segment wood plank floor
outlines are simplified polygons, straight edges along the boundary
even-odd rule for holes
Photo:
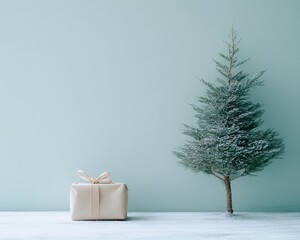
[[[114,239],[119,240],[138,239],[152,239],[156,240],[165,239],[169,239],[173,240],[182,239],[190,240],[199,239],[260,239],[285,240],[287,239],[300,240],[300,213],[238,213],[233,217],[229,217],[222,213],[169,213],[129,212],[127,221],[72,221],[68,212],[0,212],[0,239],[7,240],[21,239],[32,240],[39,239],[48,240],[52,239],[73,240],[95,240]]]

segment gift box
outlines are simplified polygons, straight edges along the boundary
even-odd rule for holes
[[[110,173],[106,172],[99,176],[98,178],[94,179],[90,177],[83,171],[80,170],[76,173],[83,179],[90,183],[75,183],[71,185],[70,192],[70,206],[71,218],[74,220],[125,220],[127,217],[128,191],[126,184],[122,183],[111,183],[111,180],[107,178]]]

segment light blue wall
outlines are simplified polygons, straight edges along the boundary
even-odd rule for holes
[[[0,184],[0,210],[68,210],[69,188],[71,183],[79,180],[75,174],[77,169],[84,169],[94,176],[109,169],[115,182],[122,181],[128,183],[130,196],[129,211],[225,211],[225,193],[222,184],[212,176],[194,173],[181,167],[171,152],[184,143],[187,138],[181,134],[182,123],[194,124],[195,120],[188,104],[195,103],[197,98],[204,90],[197,77],[212,81],[218,76],[212,58],[218,58],[218,52],[227,48],[221,40],[226,40],[228,32],[233,23],[241,39],[241,57],[252,57],[246,69],[252,73],[264,69],[269,69],[265,76],[265,86],[257,90],[253,96],[254,100],[263,103],[265,110],[265,127],[276,128],[285,140],[287,152],[282,160],[277,160],[256,177],[246,177],[233,182],[233,201],[235,211],[300,211],[299,141],[300,65],[300,1],[275,0],[222,1],[159,0],[79,1],[68,0],[46,1],[33,0],[21,1],[1,0],[0,5],[0,159],[1,163]]]

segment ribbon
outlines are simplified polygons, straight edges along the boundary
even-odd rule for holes
[[[95,179],[89,176],[86,172],[82,170],[78,170],[77,173],[78,176],[85,181],[91,183],[90,188],[90,219],[95,220],[100,219],[100,186],[96,184],[107,184],[112,183],[112,180],[108,178],[110,174],[108,171],[104,172],[99,176]]]
[[[100,219],[100,192],[99,185],[95,184],[91,184],[90,187],[90,217],[93,221],[94,220]]]
[[[110,174],[108,171],[103,172],[101,175],[96,178],[95,179],[89,176],[86,172],[82,170],[78,170],[77,173],[78,176],[85,181],[94,184],[108,184],[112,183],[112,180],[108,178]]]

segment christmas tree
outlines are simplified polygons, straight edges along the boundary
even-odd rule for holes
[[[213,84],[203,80],[200,81],[207,87],[206,95],[198,98],[199,106],[191,105],[196,112],[197,126],[184,125],[185,129],[183,133],[192,138],[184,146],[174,153],[180,160],[179,162],[184,166],[191,169],[196,172],[203,172],[207,174],[212,174],[223,182],[226,190],[227,212],[233,214],[232,202],[231,181],[243,176],[251,175],[255,172],[260,171],[274,159],[278,158],[284,153],[284,146],[283,141],[275,130],[271,129],[264,130],[261,128],[263,111],[260,103],[254,103],[249,99],[250,91],[254,88],[263,84],[261,77],[265,71],[261,71],[252,77],[247,73],[236,69],[249,60],[239,61],[237,55],[239,51],[236,32],[232,29],[229,43],[225,42],[228,47],[228,54],[219,54],[223,62],[215,61],[218,72],[222,75],[222,79],[217,79],[217,83]]]

